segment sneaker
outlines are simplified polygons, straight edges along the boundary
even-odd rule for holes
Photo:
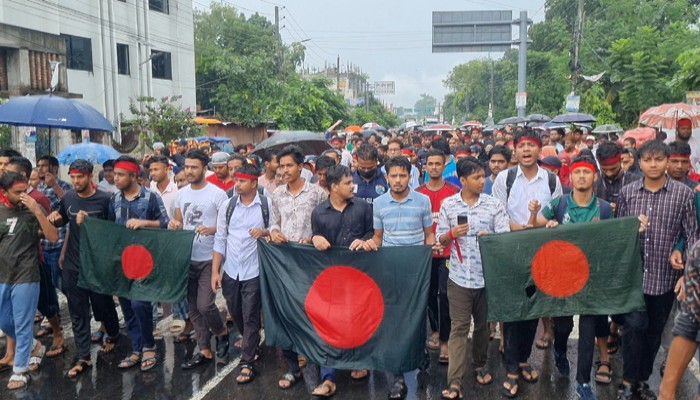
[[[657,400],[657,396],[655,394],[650,388],[647,382],[641,382],[637,388],[637,393],[636,391],[637,397],[641,400]]]
[[[565,352],[560,354],[554,349],[555,363],[557,368],[561,375],[568,377],[570,374],[570,368],[568,359]]]
[[[577,383],[576,390],[577,395],[579,399],[584,400],[596,400],[596,397],[593,392],[590,385],[588,383],[580,384],[582,383]]]
[[[618,386],[617,400],[631,400],[635,399],[636,389],[634,385],[630,384],[625,384],[624,382]]]

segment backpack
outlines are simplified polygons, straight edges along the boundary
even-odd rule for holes
[[[571,194],[561,197],[557,206],[555,210],[555,218],[559,224],[562,224],[566,211],[568,199],[571,195]],[[606,201],[601,201],[601,199],[597,199],[597,204],[599,208],[600,220],[612,218],[612,209],[611,204]]]
[[[512,167],[508,169],[506,183],[506,187],[507,195],[506,199],[508,199],[510,195],[511,189],[516,177],[518,166]],[[548,173],[548,183],[551,195],[553,195],[556,189],[557,176],[551,173]]]
[[[269,208],[268,204],[267,199],[264,195],[260,194],[259,195],[261,202],[261,210],[265,228],[269,228]],[[237,200],[238,202],[239,194],[230,199],[226,212],[226,216],[227,228],[230,224],[230,221],[236,206]]]

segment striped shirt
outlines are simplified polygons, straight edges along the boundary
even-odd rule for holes
[[[432,216],[430,199],[424,195],[409,189],[408,196],[400,201],[395,200],[390,191],[374,200],[373,211],[374,221],[373,225],[375,230],[379,229],[383,230],[383,246],[399,246],[422,245],[425,239],[424,228],[432,226]]]
[[[462,255],[462,262],[460,262],[456,246],[453,245],[450,257],[450,267],[449,278],[456,284],[462,287],[472,289],[479,289],[484,287],[483,269],[480,251],[476,235],[483,230],[492,233],[510,232],[509,218],[504,206],[500,201],[489,195],[482,193],[474,205],[470,206],[462,200],[461,192],[445,199],[440,209],[436,234],[436,239],[445,234],[457,224],[457,216],[461,214],[468,214],[469,230],[466,235],[457,238],[457,243],[460,247]]]
[[[642,179],[626,185],[620,190],[617,207],[618,217],[646,215],[649,219],[649,223],[645,232],[640,235],[640,240],[644,269],[643,292],[648,295],[659,295],[664,294],[672,290],[684,271],[673,270],[669,262],[669,257],[675,244],[682,235],[688,239],[688,243],[695,243],[699,238],[696,212],[692,192],[687,186],[673,180],[666,176],[666,182],[660,190],[652,192],[645,188]]]

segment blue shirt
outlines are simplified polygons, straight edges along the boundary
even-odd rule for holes
[[[353,172],[353,182],[355,185],[354,191],[355,197],[365,200],[368,204],[373,204],[374,199],[388,192],[388,184],[383,173],[378,169],[374,178],[368,182],[359,176],[357,172]]]
[[[425,239],[424,229],[433,227],[431,205],[429,197],[409,189],[407,197],[400,201],[395,200],[389,192],[375,199],[373,211],[374,221],[374,229],[383,229],[383,246],[399,246],[422,245]]]
[[[462,186],[456,171],[456,162],[454,156],[450,154],[449,159],[446,165],[442,175],[444,180],[455,185],[461,189]],[[429,182],[429,174],[425,173],[424,182]]]
[[[490,195],[492,194],[492,190],[494,181],[490,179],[492,178],[490,176],[485,178],[485,185],[482,193]]]
[[[125,225],[128,220],[133,218],[143,220],[155,220],[159,221],[161,229],[166,229],[169,222],[166,209],[160,196],[141,186],[139,195],[132,200],[127,200],[121,191],[116,193],[111,197],[108,210],[108,220],[112,221],[118,224]]]

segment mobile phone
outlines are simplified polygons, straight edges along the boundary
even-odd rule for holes
[[[468,223],[468,215],[466,214],[461,214],[457,216],[457,224],[459,225],[463,225]]]

